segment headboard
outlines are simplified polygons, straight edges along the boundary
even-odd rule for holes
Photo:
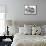
[[[46,23],[45,21],[34,21],[36,22],[32,21],[15,21],[15,24],[21,26],[25,25],[23,24],[32,25],[34,24],[39,25],[45,25]]]
[[[32,24],[41,25],[45,25],[46,23],[46,21],[20,21],[10,20],[6,20],[6,24],[11,26],[12,25],[16,26],[14,25],[23,26],[25,25],[23,24],[32,25],[30,24],[34,25]]]

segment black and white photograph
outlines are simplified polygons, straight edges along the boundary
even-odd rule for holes
[[[23,14],[30,14],[28,15],[36,14],[36,6],[29,5],[25,5],[24,8],[25,12],[24,10],[25,13]]]

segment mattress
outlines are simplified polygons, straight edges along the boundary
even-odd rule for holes
[[[26,35],[20,34],[16,34],[13,39],[13,41],[11,45],[12,46],[46,46],[46,36],[34,35]]]

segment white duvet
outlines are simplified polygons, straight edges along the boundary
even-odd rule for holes
[[[13,39],[13,41],[11,45],[12,46],[46,46],[46,36],[34,35],[26,35],[16,34]]]

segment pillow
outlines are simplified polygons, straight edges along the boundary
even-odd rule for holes
[[[9,26],[9,35],[14,35],[19,32],[19,28],[14,26]]]
[[[27,30],[27,32],[31,32],[27,34],[32,34],[32,25],[28,25],[24,24],[25,30]]]
[[[41,34],[43,37],[45,30],[43,24],[41,27]]]
[[[19,33],[21,34],[30,35],[31,33],[31,28],[21,27],[19,27]]]
[[[32,28],[32,25],[28,25],[24,24],[24,27],[29,28],[33,29]]]
[[[32,33],[32,29],[30,28],[23,27],[25,28],[25,30],[24,34],[29,35],[33,34]]]
[[[41,33],[41,28],[38,26],[34,27],[32,27],[32,35],[40,35]]]
[[[43,35],[46,35],[46,25],[43,25],[42,27],[43,31]]]
[[[20,34],[24,34],[24,30],[25,32],[24,27],[19,27],[19,32]]]

